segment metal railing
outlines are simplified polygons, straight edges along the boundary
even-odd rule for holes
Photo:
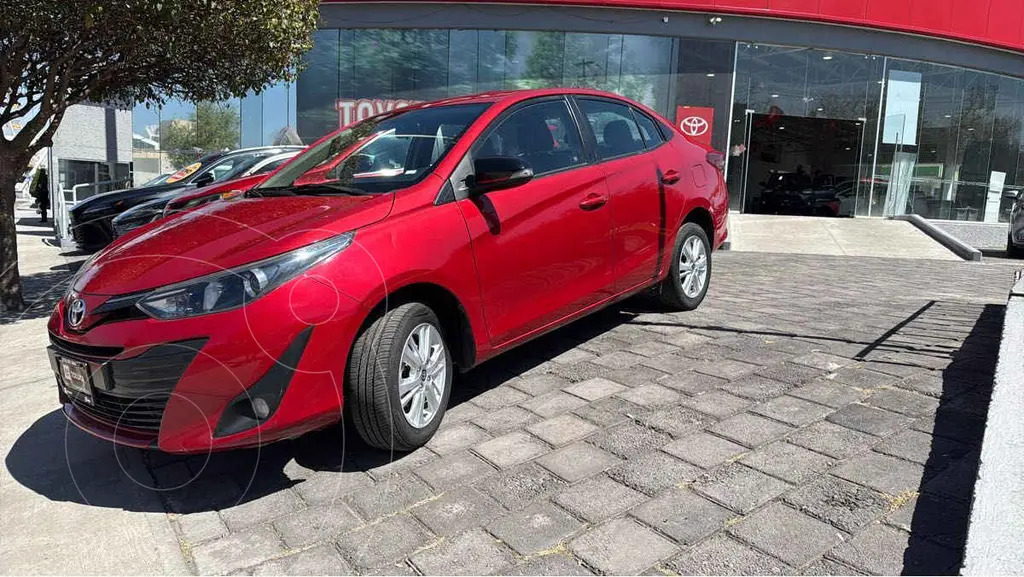
[[[56,201],[53,205],[53,216],[58,237],[62,243],[72,238],[69,224],[70,218],[70,210],[81,201],[100,192],[98,187],[105,186],[111,187],[101,192],[108,192],[126,184],[126,180],[120,179],[74,185],[71,189],[63,189],[56,197]],[[93,193],[82,196],[79,191],[90,188],[95,189]]]

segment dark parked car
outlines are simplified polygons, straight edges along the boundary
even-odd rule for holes
[[[182,195],[181,190],[168,194],[162,194],[153,200],[148,201],[129,209],[112,219],[112,225],[114,236],[119,237],[136,228],[162,218],[165,214],[165,209],[169,203]],[[217,179],[216,183],[227,182],[243,178],[271,173],[299,153],[302,149],[295,149],[267,156],[253,155],[250,160],[239,163],[232,169]]]
[[[1013,204],[1010,211],[1010,216],[1009,229],[1007,243],[1007,256],[1014,258],[1020,258],[1024,257],[1024,205],[1024,189],[1013,189],[1009,188],[1004,191],[1004,198],[1013,199]]]
[[[210,154],[183,168],[156,185],[115,191],[94,196],[80,202],[71,209],[69,223],[72,236],[79,248],[90,251],[99,249],[110,243],[115,237],[112,221],[118,215],[137,205],[160,198],[170,199],[179,194],[231,178],[239,166],[250,163],[255,159],[261,159],[290,151],[302,151],[303,146],[275,146],[242,149]]]

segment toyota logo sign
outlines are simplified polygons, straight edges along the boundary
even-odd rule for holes
[[[84,319],[86,312],[86,303],[80,298],[75,298],[71,303],[68,309],[68,322],[71,327],[78,327]]]
[[[680,121],[679,126],[680,130],[686,135],[695,137],[703,135],[708,131],[709,127],[708,121],[699,116],[688,116]]]

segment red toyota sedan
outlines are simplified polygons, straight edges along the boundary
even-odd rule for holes
[[[722,155],[691,142],[662,117],[641,105],[601,91],[552,89],[481,94],[413,106],[376,116],[328,135],[246,193],[175,215],[132,231],[83,265],[49,320],[50,356],[64,412],[72,423],[93,434],[123,444],[185,454],[251,446],[292,437],[335,423],[346,413],[369,445],[409,451],[428,442],[445,413],[455,374],[537,336],[633,294],[653,288],[668,308],[685,311],[699,306],[709,287],[712,253],[726,238],[727,194],[721,171]]]

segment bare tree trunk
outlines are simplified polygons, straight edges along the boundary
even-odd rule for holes
[[[20,311],[24,308],[18,263],[18,256],[14,209],[15,199],[15,185],[26,164],[18,158],[0,158],[0,311]]]

